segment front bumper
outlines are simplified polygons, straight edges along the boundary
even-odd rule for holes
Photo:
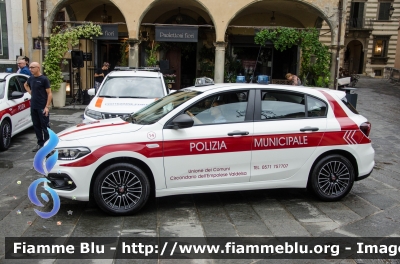
[[[50,182],[48,186],[55,190],[60,197],[76,200],[85,201],[89,201],[91,179],[94,172],[94,166],[77,167],[73,167],[73,168],[61,166],[57,164],[48,175],[47,178]]]

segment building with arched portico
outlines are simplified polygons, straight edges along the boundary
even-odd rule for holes
[[[327,43],[331,49],[334,59],[338,37],[338,1],[316,0],[249,0],[234,1],[190,0],[181,1],[171,0],[153,0],[131,1],[117,0],[109,1],[46,0],[36,1],[26,0],[25,5],[24,24],[27,31],[25,49],[27,54],[31,55],[32,59],[41,61],[46,51],[49,34],[54,26],[72,26],[88,21],[99,23],[107,34],[93,40],[82,40],[78,46],[72,49],[72,57],[67,53],[66,58],[69,63],[64,65],[65,78],[73,83],[74,72],[79,71],[82,77],[82,88],[89,88],[93,86],[93,71],[105,61],[111,63],[111,69],[117,65],[146,66],[147,50],[156,44],[160,45],[157,54],[158,65],[167,72],[176,75],[175,88],[185,87],[193,84],[194,77],[211,75],[217,83],[227,81],[233,76],[240,73],[248,77],[254,74],[268,74],[274,79],[283,79],[287,72],[298,73],[301,55],[299,48],[295,46],[283,52],[277,52],[269,42],[263,49],[254,43],[254,34],[260,29],[280,26],[298,28],[321,27],[323,23],[329,28],[329,39]],[[83,68],[74,68],[74,61],[75,51],[83,51]],[[41,49],[33,49],[33,42],[38,39],[42,41]],[[331,78],[335,72],[334,63],[331,68]],[[346,25],[343,19],[342,28]]]
[[[81,0],[22,0],[23,22],[26,31],[24,45],[21,49],[23,54],[36,61],[42,61],[47,48],[48,38],[53,26],[75,26],[91,20],[101,25],[105,34],[97,39],[83,40],[66,55],[67,64],[62,66],[66,81],[70,82],[69,95],[76,89],[75,73],[79,72],[82,77],[81,84],[82,88],[89,88],[93,86],[93,73],[105,60],[111,64],[111,69],[117,65],[146,66],[147,50],[156,44],[160,45],[156,55],[158,63],[165,73],[176,74],[176,81],[173,88],[180,88],[192,85],[195,77],[206,75],[214,78],[216,82],[225,82],[239,73],[250,77],[253,73],[270,75],[273,79],[282,80],[286,72],[299,73],[301,53],[297,45],[283,52],[276,51],[271,42],[262,48],[254,43],[254,36],[259,29],[279,26],[297,28],[317,27],[320,31],[321,41],[329,47],[332,54],[332,61],[335,62],[339,35],[341,48],[339,64],[345,67],[348,59],[345,54],[356,55],[357,61],[350,64],[360,72],[374,72],[368,65],[372,61],[379,63],[393,63],[395,58],[368,58],[374,45],[381,44],[388,45],[386,55],[393,55],[390,42],[397,41],[397,35],[384,39],[373,37],[368,30],[367,23],[358,23],[362,12],[365,17],[372,17],[371,7],[364,6],[365,11],[362,11],[362,1],[343,1],[343,19],[339,28],[339,1],[315,0],[248,0],[234,1],[188,0],[184,1],[168,0],[155,1],[151,0],[138,1],[116,0],[85,1]],[[76,68],[70,55],[82,50],[84,63],[82,68]],[[331,64],[331,75],[334,76],[336,63]],[[351,38],[357,39],[363,47],[359,48]],[[373,2],[377,4],[379,0],[368,1],[369,6]],[[38,40],[42,43],[37,47]],[[184,38],[185,33],[190,37]]]

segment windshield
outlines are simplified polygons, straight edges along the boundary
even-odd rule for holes
[[[5,81],[0,81],[0,99],[4,98],[4,94],[6,93],[4,93],[5,89],[4,90],[5,85]]]
[[[131,77],[126,76],[122,77],[108,77],[104,82],[99,94],[99,97],[124,98],[159,98],[164,96],[163,89],[162,79],[157,77],[158,78],[150,77]]]
[[[126,119],[126,121],[138,124],[145,125],[152,124],[156,122],[162,118],[166,115],[171,111],[192,98],[196,97],[198,95],[202,92],[187,90],[181,90],[183,91],[178,91],[171,94],[162,98],[143,108]]]

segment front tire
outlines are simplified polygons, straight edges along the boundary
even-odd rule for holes
[[[0,128],[0,150],[6,150],[10,147],[11,141],[11,125],[9,121],[5,120],[1,123]]]
[[[95,180],[93,189],[94,193],[94,198],[98,206],[105,212],[111,215],[129,215],[137,212],[144,206],[148,199],[150,192],[150,183],[144,172],[139,167],[126,163],[118,163],[109,166],[102,170],[98,177]]]
[[[310,176],[309,189],[320,199],[326,201],[336,201],[341,199],[347,195],[351,189],[353,185],[355,177],[355,172],[353,166],[349,160],[343,156],[334,154],[327,156],[318,161],[313,170]]]

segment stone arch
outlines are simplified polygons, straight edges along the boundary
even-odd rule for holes
[[[302,7],[311,9],[312,12],[308,12],[315,14],[315,18],[320,17],[325,20],[329,27],[332,33],[331,36],[331,41],[333,44],[336,37],[336,28],[337,22],[331,19],[331,17],[336,17],[336,9],[332,7],[324,7],[326,11],[325,13],[321,7],[313,3],[317,1],[292,0],[254,0],[243,6],[234,13],[225,24],[224,28],[219,30],[216,29],[217,41],[223,41],[225,33],[232,21],[233,21],[242,13],[251,8],[255,6],[261,5],[265,5],[270,11],[275,11],[271,9],[279,10],[278,6],[285,6],[283,9],[288,6],[281,2],[286,2],[290,5],[296,4],[299,5],[299,3]],[[292,17],[292,20],[296,21],[304,27],[314,27],[315,23],[315,19],[311,19],[308,24],[303,23],[300,14],[297,19],[297,17],[293,16],[293,12],[287,11],[285,12],[277,12],[282,15],[288,17]]]
[[[45,30],[45,35],[49,36],[51,32],[52,24],[56,15],[61,9],[66,8],[67,13],[70,19],[70,21],[77,21],[77,19],[74,10],[71,5],[76,3],[76,1],[70,0],[60,0],[62,1],[58,1],[55,5],[51,7],[47,6],[47,10],[51,10],[48,15],[46,21],[47,24]],[[97,2],[91,1],[84,2],[82,1],[81,3],[89,6],[89,4],[91,8],[84,8],[80,9],[80,13],[85,12],[85,14],[81,16],[86,18],[88,14],[89,14],[95,9],[104,4],[104,3]],[[122,10],[114,0],[110,0],[107,2],[113,5],[120,11],[122,15],[124,20],[126,21],[126,19],[124,13]],[[51,2],[50,1],[46,1],[46,5],[50,4]]]

